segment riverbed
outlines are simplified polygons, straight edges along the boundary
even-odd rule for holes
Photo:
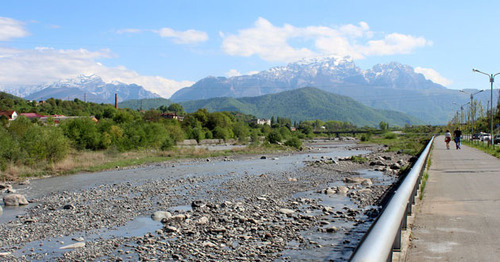
[[[9,260],[16,261],[80,260],[121,261],[156,260],[165,261],[224,261],[235,260],[268,261],[303,261],[347,260],[378,211],[376,200],[396,178],[396,173],[386,169],[377,171],[367,163],[359,164],[346,160],[349,156],[362,155],[380,158],[384,148],[377,146],[360,146],[352,142],[317,141],[307,145],[307,151],[263,156],[259,155],[171,161],[135,168],[127,168],[95,173],[87,173],[33,180],[28,184],[14,186],[18,193],[24,194],[30,203],[27,207],[5,208],[0,217],[0,253]],[[366,183],[345,183],[347,177],[359,177],[368,179]],[[151,218],[152,213],[162,210],[165,217],[156,221]],[[390,161],[407,160],[407,156],[390,156]],[[72,248],[60,249],[75,244]]]

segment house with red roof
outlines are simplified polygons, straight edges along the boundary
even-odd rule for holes
[[[0,111],[0,116],[4,116],[8,118],[9,121],[11,121],[15,120],[18,116],[16,112],[14,111]]]

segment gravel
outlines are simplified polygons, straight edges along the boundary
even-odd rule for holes
[[[97,186],[90,189],[55,192],[31,199],[25,213],[10,221],[0,224],[0,257],[13,261],[51,260],[58,261],[81,261],[88,260],[111,261],[246,261],[299,260],[306,257],[312,260],[346,260],[378,213],[378,201],[390,184],[396,180],[400,170],[391,167],[396,163],[400,169],[409,163],[409,155],[383,152],[384,148],[379,146],[354,146],[351,150],[372,150],[364,163],[355,163],[348,158],[336,158],[322,157],[310,160],[302,167],[289,171],[272,171],[256,175],[244,171],[202,176],[187,176],[179,175],[149,180],[143,183],[121,182]],[[134,235],[124,233],[132,220],[145,217],[153,223],[149,231]],[[359,170],[376,170],[380,171],[378,176],[363,177]],[[277,156],[263,158],[259,155],[254,157],[259,161],[273,161]],[[228,161],[228,157],[216,159],[212,158],[211,162]],[[173,163],[163,163],[155,168],[170,167]],[[191,160],[193,165],[204,160]],[[115,229],[117,234],[106,234]]]

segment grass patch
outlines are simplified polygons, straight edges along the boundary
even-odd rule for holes
[[[427,183],[428,177],[429,177],[428,172],[424,172],[422,179],[420,190],[420,192],[419,199],[422,200],[424,191],[426,186],[426,181]]]
[[[398,135],[393,133],[389,133],[381,135],[374,135],[371,139],[367,141],[363,141],[362,143],[369,143],[382,144],[387,147],[387,151],[392,152],[400,152],[415,156],[425,147],[430,138],[430,135],[410,134],[402,134]]]
[[[360,155],[356,156],[352,156],[351,159],[352,162],[358,163],[362,164],[368,162],[369,160],[369,159]]]
[[[420,190],[420,192],[419,199],[422,200],[424,191],[426,186],[426,182],[427,182],[429,176],[428,171],[430,169],[432,161],[431,162],[431,157],[432,153],[429,153],[429,155],[427,159],[427,162],[425,166],[425,170],[423,174]]]
[[[500,158],[500,146],[497,146],[499,145],[493,147],[486,144],[482,142],[473,142],[466,140],[462,140],[462,143],[480,150],[486,153],[496,157],[496,158]]]
[[[63,175],[72,174],[82,172],[95,172],[113,169],[120,167],[138,166],[147,164],[163,162],[169,160],[220,157],[234,155],[268,154],[290,150],[290,148],[282,146],[269,144],[264,144],[260,146],[251,145],[245,148],[235,148],[230,150],[216,151],[211,151],[203,148],[185,147],[181,147],[166,151],[154,150],[149,149],[137,151],[121,152],[112,149],[104,151],[73,151],[63,160],[54,164],[46,165],[42,167],[31,167],[8,164],[5,171],[0,171],[0,181],[20,181],[32,177],[39,177]]]

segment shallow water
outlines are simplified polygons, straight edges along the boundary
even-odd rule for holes
[[[38,198],[56,192],[66,191],[70,192],[84,190],[102,185],[110,185],[128,182],[135,185],[139,185],[153,181],[168,178],[181,178],[186,179],[203,176],[207,177],[220,175],[217,179],[217,184],[221,184],[226,179],[231,179],[223,176],[229,173],[255,175],[271,172],[282,172],[296,170],[304,166],[304,161],[313,161],[323,157],[337,158],[368,153],[368,151],[347,149],[351,144],[341,144],[325,145],[317,144],[313,152],[280,156],[267,156],[267,159],[260,159],[261,156],[241,157],[233,161],[204,161],[162,164],[158,164],[140,168],[116,170],[94,173],[86,173],[35,180],[28,185],[21,186],[15,189],[29,199]],[[72,238],[83,237],[86,242],[99,239],[117,238],[141,236],[161,228],[161,223],[154,221],[148,216],[140,216],[123,226],[90,232],[78,232],[73,235],[58,238],[32,242],[16,252],[16,256],[34,252],[49,253],[45,258],[54,258],[70,250],[60,250],[59,247],[74,243]],[[323,248],[311,250],[297,250],[293,243],[289,244],[289,249],[285,251],[283,257],[293,257],[293,260],[306,260],[312,258],[319,260],[329,257],[335,248],[331,243],[338,243],[349,236],[345,235],[355,226],[353,222],[336,221],[334,225],[343,229],[340,233],[335,234],[312,232],[303,232],[305,238],[315,239]],[[318,198],[321,205],[334,207],[336,211],[346,207],[354,208],[355,204],[350,201],[348,197],[335,195],[328,196],[310,191],[295,194],[295,197]],[[10,221],[25,213],[28,207],[13,208],[7,207],[0,216],[0,224]],[[392,183],[378,172],[370,171],[364,171],[360,174],[365,177],[374,178],[385,183]],[[180,205],[168,208],[170,212],[191,210],[191,206]],[[337,186],[344,183],[338,182],[328,186]],[[215,182],[207,180],[206,185]],[[180,188],[178,192],[183,192]],[[338,258],[338,254],[333,257]]]

